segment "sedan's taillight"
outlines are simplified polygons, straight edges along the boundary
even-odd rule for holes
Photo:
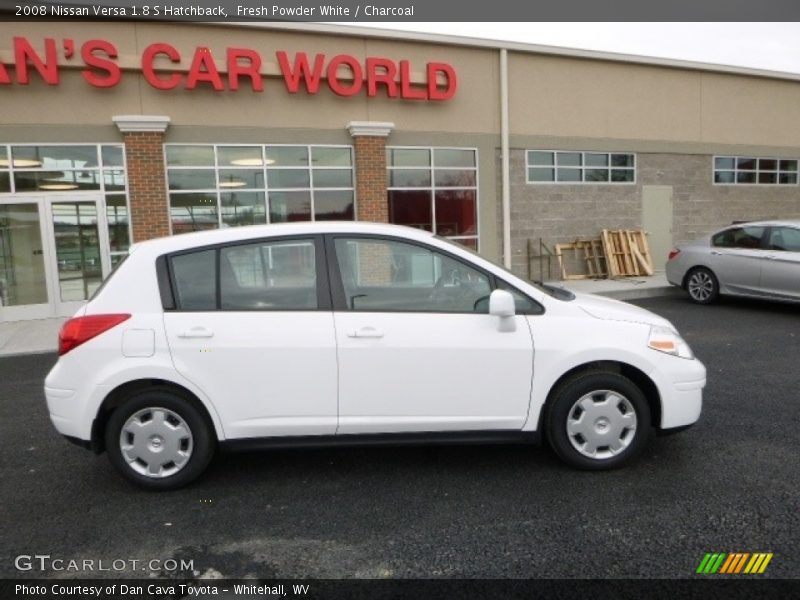
[[[59,333],[59,355],[63,355],[80,345],[112,328],[130,318],[131,314],[101,314],[99,315],[91,315],[70,319],[64,323]]]
[[[668,260],[671,260],[676,257],[680,254],[680,250],[678,249],[674,249],[669,252],[668,256]]]

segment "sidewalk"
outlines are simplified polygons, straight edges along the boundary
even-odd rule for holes
[[[65,318],[47,319],[0,323],[0,357],[21,354],[56,352],[58,332]],[[560,281],[548,282],[579,292],[597,294],[622,300],[631,300],[675,294],[680,294],[681,290],[668,284],[663,272],[657,272],[654,276],[616,279]]]

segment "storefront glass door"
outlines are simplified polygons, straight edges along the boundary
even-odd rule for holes
[[[94,293],[110,270],[110,263],[107,222],[101,196],[96,194],[71,194],[54,196],[0,199],[0,321],[11,321],[72,315]]]
[[[70,195],[70,197],[55,197],[46,199],[51,217],[50,222],[51,263],[51,276],[55,313],[59,316],[66,316],[72,314],[88,299],[101,284],[104,277],[109,271],[107,228],[99,197]]]

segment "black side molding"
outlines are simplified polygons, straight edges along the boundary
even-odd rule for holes
[[[220,448],[227,451],[243,451],[269,449],[308,448],[394,446],[481,444],[537,444],[541,441],[538,432],[494,430],[489,431],[424,432],[303,436],[290,436],[234,439],[220,442]]]

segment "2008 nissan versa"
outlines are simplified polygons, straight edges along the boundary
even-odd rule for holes
[[[112,464],[128,479],[150,489],[171,489],[187,484],[203,472],[218,447],[235,447],[451,441],[547,441],[559,457],[575,467],[598,470],[617,467],[641,453],[652,431],[667,432],[687,427],[699,419],[707,371],[669,321],[642,309],[617,301],[528,283],[464,248],[426,232],[403,227],[362,223],[306,223],[247,227],[181,235],[138,244],[86,306],[62,327],[58,361],[46,379],[45,390],[52,423],[67,438],[95,451],[107,451]]]

